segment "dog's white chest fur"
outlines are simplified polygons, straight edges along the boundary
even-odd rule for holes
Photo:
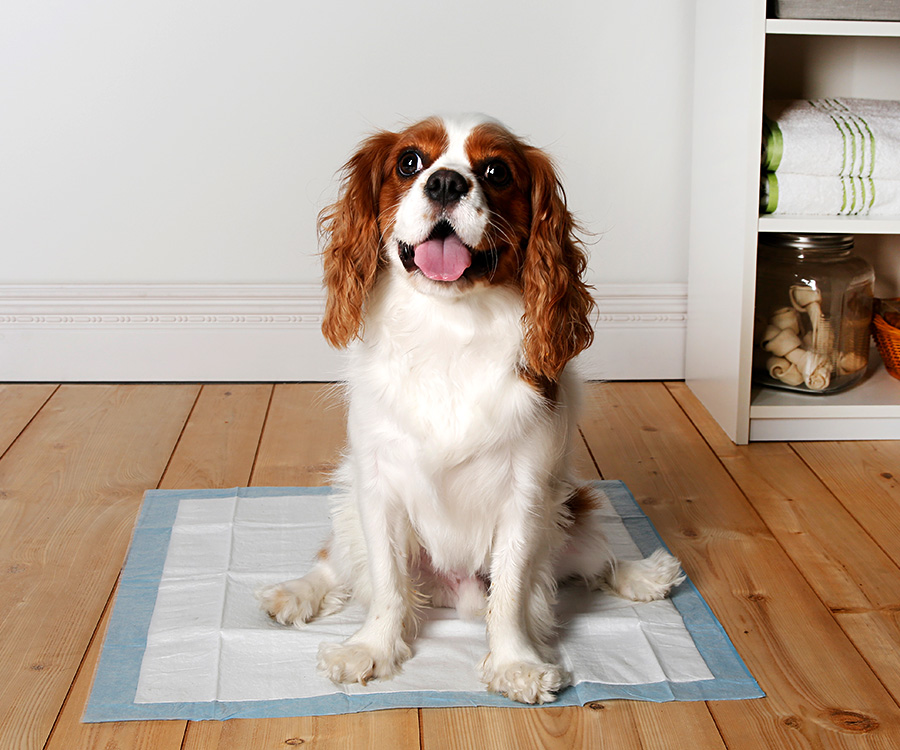
[[[519,436],[518,431],[527,428],[543,408],[541,397],[519,377],[518,368],[521,355],[521,302],[516,292],[482,294],[479,299],[456,300],[428,297],[388,278],[371,303],[379,309],[369,320],[377,321],[365,330],[364,341],[353,353],[349,375],[354,404],[363,422],[376,429],[396,430],[395,437],[420,442],[425,455],[437,452],[441,465],[468,460],[491,446]]]
[[[496,524],[510,498],[524,442],[536,453],[553,453],[549,438],[553,417],[539,394],[518,376],[522,337],[520,297],[512,290],[467,298],[465,303],[424,295],[387,277],[371,299],[370,325],[351,356],[348,376],[351,392],[350,432],[354,457],[376,464],[379,477],[396,489],[396,498],[404,506],[414,530],[438,569],[472,573],[486,565]]]

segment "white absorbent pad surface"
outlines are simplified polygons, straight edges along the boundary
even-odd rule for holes
[[[262,585],[300,576],[309,570],[330,529],[328,488],[242,488],[226,490],[148,491],[131,545],[84,721],[109,721],[139,719],[212,719],[333,714],[398,707],[520,706],[485,690],[475,668],[487,651],[484,623],[459,621],[453,609],[427,609],[413,645],[413,656],[393,680],[337,686],[315,671],[319,643],[343,641],[362,624],[365,612],[358,604],[297,629],[276,624],[259,609],[253,592]],[[743,699],[763,695],[691,581],[684,582],[666,601],[636,604],[574,583],[560,589],[558,651],[560,663],[574,675],[573,685],[561,692],[556,705],[580,705],[590,701],[623,698],[657,701]],[[652,526],[622,482],[604,481],[596,484],[608,501],[600,511],[608,537],[617,557],[637,560],[662,545]]]

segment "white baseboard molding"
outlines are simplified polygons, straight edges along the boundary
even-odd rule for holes
[[[320,332],[325,296],[318,284],[215,285],[211,284],[147,285],[0,285],[0,382],[161,382],[328,381],[340,378],[341,355],[328,347]],[[686,284],[599,285],[595,291],[598,307],[595,344],[580,357],[582,371],[588,379],[683,379],[686,306]]]

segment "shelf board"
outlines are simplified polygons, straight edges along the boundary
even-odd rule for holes
[[[750,440],[829,440],[852,439],[897,439],[900,435],[900,382],[887,373],[877,353],[874,349],[870,356],[869,370],[861,382],[845,391],[827,395],[807,394],[779,389],[754,387],[751,395],[750,418],[751,423]]]
[[[900,234],[900,216],[815,216],[793,215],[761,215],[758,222],[758,230],[764,232],[836,233],[859,234]]]
[[[772,388],[754,388],[751,400],[751,418],[771,418],[796,417],[817,418],[841,416],[855,417],[874,416],[892,416],[900,419],[900,381],[888,374],[881,363],[877,352],[873,351],[870,358],[870,368],[863,380],[847,390],[828,395],[807,394],[799,392]]]
[[[900,22],[892,21],[859,21],[837,20],[791,19],[767,19],[766,26],[766,34],[773,34],[848,36],[887,37],[900,37]]]

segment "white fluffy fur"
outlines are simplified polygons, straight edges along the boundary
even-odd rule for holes
[[[352,345],[348,365],[348,452],[335,478],[333,533],[320,560],[306,577],[267,587],[258,593],[263,608],[280,623],[299,624],[334,611],[351,597],[369,607],[364,626],[344,643],[321,645],[319,670],[335,682],[360,682],[393,676],[410,655],[416,612],[422,605],[456,606],[463,617],[486,617],[490,651],[479,667],[487,688],[526,703],[551,701],[569,677],[555,661],[552,645],[556,581],[577,576],[639,601],[660,598],[681,579],[677,561],[663,553],[634,564],[612,561],[601,531],[586,516],[574,525],[565,504],[578,485],[568,468],[580,383],[568,367],[562,374],[554,404],[519,376],[523,343],[521,294],[509,286],[475,285],[458,293],[404,269],[393,252],[368,301],[363,338]],[[435,221],[419,191],[428,173],[418,179],[400,207],[396,232],[388,243],[422,241]],[[454,223],[477,230],[475,216],[486,207],[475,190],[461,207]],[[451,132],[450,156],[438,163],[469,170],[459,140],[463,127]]]

